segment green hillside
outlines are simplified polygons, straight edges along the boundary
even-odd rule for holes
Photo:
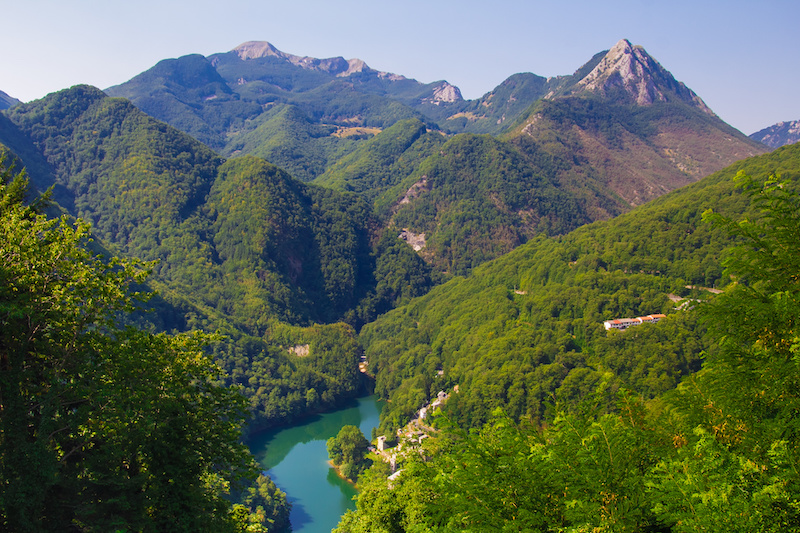
[[[586,226],[559,239],[540,239],[481,267],[467,279],[457,279],[382,317],[362,333],[371,367],[378,373],[378,388],[391,399],[381,417],[387,435],[440,390],[450,393],[440,410],[402,431],[401,447],[388,448],[398,470],[381,461],[362,477],[357,510],[344,515],[336,532],[398,531],[618,531],[641,532],[736,531],[780,532],[793,530],[800,519],[798,396],[797,327],[800,311],[797,282],[800,217],[800,149],[792,147],[745,161],[611,221]],[[661,311],[668,315],[658,322],[606,333],[600,320]],[[686,299],[675,307],[666,292],[679,290]],[[717,296],[695,283],[727,287]]]
[[[351,153],[342,157],[315,180],[315,184],[339,190],[356,192],[366,199],[372,201],[415,172],[424,159],[432,153],[446,141],[445,137],[440,133],[429,131],[424,123],[415,119],[398,122],[362,144]]]
[[[241,383],[252,403],[258,426],[287,421],[308,412],[331,407],[361,391],[362,379],[356,368],[360,352],[352,326],[335,323],[342,320],[356,327],[400,302],[422,294],[436,281],[425,264],[397,238],[386,241],[366,202],[356,196],[303,184],[273,165],[250,155],[224,162],[213,151],[190,137],[144,114],[122,98],[109,98],[95,88],[80,86],[13,109],[4,117],[1,142],[16,149],[41,189],[55,185],[54,199],[69,213],[92,223],[94,235],[114,253],[154,262],[152,284],[162,292],[153,304],[157,314],[139,319],[161,329],[224,331],[230,339],[213,350],[230,375],[230,382]],[[299,345],[309,347],[302,357],[289,349]]]
[[[391,214],[391,220],[396,226],[426,237],[421,254],[439,269],[457,274],[463,274],[485,261],[502,255],[535,235],[542,233],[555,234],[564,233],[591,220],[580,203],[557,187],[551,179],[547,161],[538,161],[533,164],[510,145],[489,136],[462,134],[450,139],[436,152],[424,160],[412,174],[375,201],[377,210]]]
[[[107,94],[128,98],[143,111],[191,135],[226,156],[245,153],[263,157],[287,170],[298,179],[309,181],[319,175],[337,159],[357,145],[361,137],[335,135],[339,127],[385,128],[398,121],[421,115],[403,104],[388,97],[385,90],[378,90],[379,78],[363,73],[352,80],[343,81],[326,72],[304,68],[274,57],[243,60],[233,52],[206,57],[193,55],[163,61],[127,82],[107,90]],[[421,84],[413,82],[418,91]]]
[[[734,189],[731,178],[740,170],[759,177],[775,172],[794,180],[800,171],[800,150],[787,149],[747,160],[610,221],[594,223],[557,238],[539,237],[498,259],[475,269],[468,278],[457,278],[366,326],[360,336],[377,381],[376,391],[390,400],[381,425],[389,433],[438,391],[458,385],[461,391],[447,405],[447,412],[463,426],[480,427],[495,407],[503,407],[514,418],[548,419],[548,403],[572,404],[601,385],[614,389],[624,386],[650,398],[674,387],[682,375],[698,368],[700,351],[708,348],[710,342],[690,311],[679,311],[668,295],[703,299],[710,293],[686,289],[686,285],[712,287],[728,283],[722,275],[721,256],[730,243],[700,217],[709,208],[731,216],[747,212],[746,198]],[[623,335],[605,335],[603,320],[666,313],[668,319]]]

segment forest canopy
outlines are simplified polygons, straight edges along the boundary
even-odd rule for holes
[[[238,520],[250,521],[249,513],[230,514],[229,488],[255,475],[254,462],[246,447],[240,443],[241,425],[247,413],[247,401],[237,390],[221,385],[222,372],[203,348],[215,337],[196,332],[176,335],[158,334],[122,325],[120,320],[148,296],[135,291],[147,275],[147,265],[136,261],[95,257],[87,248],[90,241],[88,224],[66,218],[49,219],[24,201],[28,187],[25,174],[0,166],[0,413],[0,523],[5,531],[59,531],[75,528],[85,531],[236,531]]]

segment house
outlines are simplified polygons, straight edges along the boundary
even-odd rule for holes
[[[622,318],[604,321],[604,329],[609,330],[613,329],[620,330],[624,330],[629,327],[646,323],[656,323],[667,315],[662,314],[652,314],[650,315],[633,318]]]

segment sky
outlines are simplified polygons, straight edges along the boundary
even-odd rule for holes
[[[477,99],[516,72],[531,72],[543,76],[570,75],[596,53],[610,48],[623,37],[642,47],[677,78],[693,90],[724,120],[747,135],[781,121],[800,120],[800,42],[796,36],[800,19],[800,0],[618,0],[610,2],[595,0],[397,0],[390,2],[379,0],[0,0],[0,58],[0,91],[26,102],[83,82],[104,89],[126,81],[162,60],[194,53],[206,55],[229,51],[245,41],[268,41],[283,52],[301,56],[359,58],[375,69],[396,73],[427,83],[444,79],[460,88],[464,98]]]

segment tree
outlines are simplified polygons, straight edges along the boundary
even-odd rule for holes
[[[800,410],[800,333],[800,196],[795,183],[770,178],[762,184],[741,173],[737,177],[748,199],[760,212],[755,218],[736,221],[708,211],[703,217],[724,229],[742,243],[725,259],[726,273],[736,281],[702,310],[709,328],[718,340],[716,348],[708,352],[703,370],[668,398],[680,414],[674,439],[679,445],[672,456],[664,459],[656,466],[650,488],[660,499],[655,511],[677,531],[719,530],[734,531],[788,531],[800,523],[800,421],[797,415]]]
[[[221,371],[203,349],[212,337],[198,333],[174,336],[151,333],[120,325],[123,317],[148,295],[131,291],[131,286],[144,281],[147,264],[114,258],[103,262],[86,248],[90,241],[88,224],[63,217],[49,221],[34,205],[24,205],[25,176],[0,167],[0,375],[0,530],[22,531],[79,529],[87,531],[126,529],[141,531],[225,531],[233,527],[225,494],[231,482],[254,474],[254,463],[246,447],[239,443],[240,425],[246,413],[246,400],[236,391],[219,385]]]
[[[243,499],[243,503],[248,507],[250,512],[258,518],[260,522],[268,532],[281,532],[290,530],[290,516],[291,504],[287,501],[285,493],[279,489],[269,477],[261,474],[255,481],[253,486],[249,487]]]
[[[371,462],[366,456],[368,451],[369,443],[359,428],[352,425],[343,426],[337,435],[327,440],[328,455],[335,466],[339,467],[340,472],[347,478],[356,481],[361,473],[368,468]]]

